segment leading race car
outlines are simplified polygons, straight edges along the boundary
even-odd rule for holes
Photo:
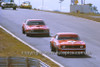
[[[51,38],[50,43],[51,51],[53,51],[57,52],[58,57],[59,56],[63,54],[68,55],[76,55],[74,54],[79,55],[85,55],[86,49],[86,44],[82,41],[80,39],[78,35],[79,34],[73,33],[58,33],[53,37]]]
[[[1,5],[2,9],[7,8],[13,8],[13,10],[16,10],[17,6],[14,1],[15,0],[2,0],[2,1]]]
[[[2,0],[0,0],[0,5],[1,7]]]
[[[27,36],[34,35],[42,35],[49,36],[49,28],[47,27],[42,19],[28,19],[23,23],[22,30],[23,34],[26,34]]]

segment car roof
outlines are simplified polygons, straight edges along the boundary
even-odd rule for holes
[[[27,19],[27,21],[44,21],[41,19]]]
[[[61,32],[56,34],[59,36],[74,36],[78,37],[78,34],[77,33],[69,32]]]

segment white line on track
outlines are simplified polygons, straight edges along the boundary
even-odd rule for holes
[[[0,28],[1,28],[11,35],[15,38],[23,43],[28,46],[32,49],[35,50],[40,53],[40,54],[49,59],[58,65],[60,66],[58,67],[64,67],[64,66],[56,61],[45,54],[42,53],[42,54],[41,53],[41,51],[40,51],[34,47],[30,45],[18,37],[16,36],[12,33],[2,26],[0,26]]]

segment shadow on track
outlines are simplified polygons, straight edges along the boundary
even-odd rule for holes
[[[31,37],[39,38],[50,37],[52,36],[48,35],[50,36],[46,35],[31,35],[26,37],[30,37],[33,38]]]

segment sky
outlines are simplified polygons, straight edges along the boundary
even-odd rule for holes
[[[62,9],[60,10],[60,5],[59,0],[15,0],[15,3],[19,4],[18,5],[25,1],[30,1],[33,8],[43,9],[42,8],[42,3],[44,3],[43,8],[45,10],[56,10],[65,12],[70,12],[70,6],[71,0],[64,0],[61,5],[62,7]],[[86,2],[85,1],[86,4],[91,3],[96,6],[99,12],[100,12],[100,0],[85,0]],[[80,3],[80,1],[82,0],[79,0],[79,5]]]

